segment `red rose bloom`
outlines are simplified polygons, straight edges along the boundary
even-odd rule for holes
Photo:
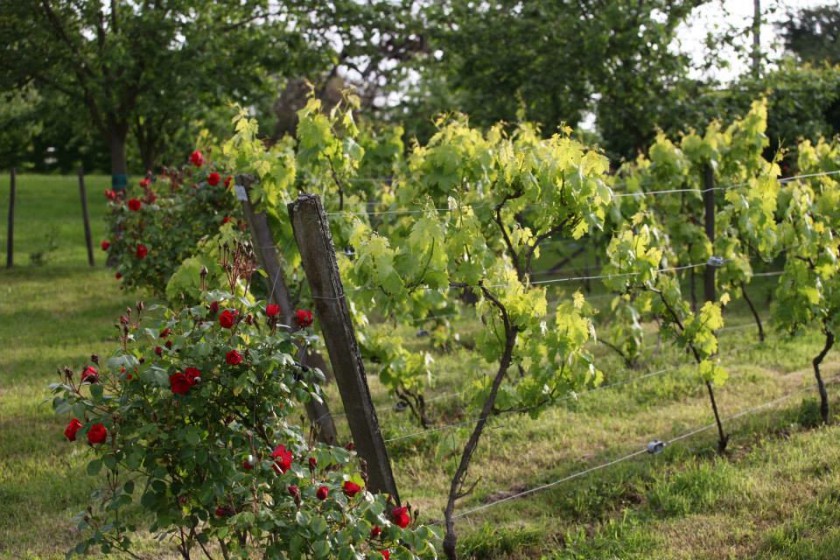
[[[102,240],[100,246],[103,251],[107,251],[110,247],[111,243],[107,240]]]
[[[193,165],[197,167],[201,167],[204,163],[204,157],[200,150],[194,150],[190,156],[190,161]]]
[[[276,304],[267,304],[265,312],[268,317],[275,317],[279,315],[280,311],[280,306]]]
[[[243,360],[242,356],[237,350],[233,349],[227,353],[225,358],[228,365],[235,366],[241,364]]]
[[[184,373],[187,378],[192,386],[201,381],[201,371],[193,367],[189,367],[185,369]]]
[[[220,518],[224,517],[228,517],[234,515],[235,511],[231,507],[227,506],[220,506],[215,509],[215,515]]]
[[[211,315],[216,315],[214,314],[218,313],[219,307],[219,303],[216,301],[214,301],[209,304],[208,309]]]
[[[389,549],[383,549],[385,550],[381,550],[380,553],[383,557],[386,560],[390,560],[390,553]]]
[[[279,474],[287,472],[291,466],[291,464],[293,457],[291,452],[286,449],[284,445],[281,444],[276,446],[271,455],[274,460],[273,468]]]
[[[394,507],[391,513],[392,520],[395,524],[401,528],[406,528],[409,524],[411,520],[406,506]]]
[[[157,345],[154,349],[154,353],[158,356],[162,356],[162,347],[158,346]]]
[[[226,309],[219,314],[219,323],[221,327],[229,329],[233,327],[235,323],[237,313]]]
[[[225,178],[224,183],[225,188],[229,189],[231,186],[233,178],[230,175]]]
[[[88,442],[92,445],[101,444],[106,442],[107,438],[107,430],[102,423],[96,423],[91,426],[87,433]]]
[[[110,189],[106,189],[104,192],[105,197],[110,201],[115,201],[117,198],[117,194],[114,190]]]
[[[128,207],[131,211],[135,211],[135,212],[140,210],[142,206],[142,202],[139,199],[133,198],[128,201]]]
[[[168,337],[171,333],[171,329],[167,327],[160,331],[159,336],[160,338],[164,338]]]
[[[308,460],[309,467],[311,471],[314,471],[317,465],[317,459],[314,457],[310,457]]]
[[[232,218],[228,216],[225,216],[222,220],[222,225],[226,224],[232,221]]]
[[[73,418],[68,424],[64,431],[64,435],[68,441],[75,441],[78,430],[82,427],[82,423],[76,418]]]
[[[185,374],[180,372],[177,372],[169,376],[170,386],[173,393],[182,396],[187,394],[193,385],[189,378]]]
[[[316,493],[316,497],[320,500],[324,501],[328,497],[329,491],[328,487],[322,485],[318,489]]]
[[[295,312],[295,319],[297,323],[301,328],[305,328],[311,326],[313,322],[313,316],[311,310],[300,309]]]
[[[142,260],[143,259],[147,256],[148,252],[148,248],[143,244],[137,244],[135,253],[137,258]]]
[[[139,181],[139,186],[143,188],[148,188],[151,183],[151,181],[147,176]]]
[[[99,376],[98,371],[92,366],[87,366],[83,371],[81,377],[81,381],[84,382],[94,383],[98,382]]]
[[[378,525],[374,525],[371,530],[370,533],[370,538],[372,539],[379,538],[382,532],[382,530]]]
[[[361,491],[361,487],[357,484],[351,481],[345,481],[342,486],[342,490],[347,497],[352,498]]]
[[[220,183],[221,179],[220,174],[217,172],[212,172],[208,175],[207,179],[207,183],[211,186],[216,186]]]
[[[295,485],[291,485],[289,486],[288,487],[288,491],[290,495],[296,498],[299,498],[300,494],[299,486]]]

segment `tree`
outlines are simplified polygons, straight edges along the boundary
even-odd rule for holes
[[[205,0],[105,1],[34,0],[30,2],[4,2],[0,7],[0,89],[10,90],[34,83],[39,90],[59,92],[86,112],[95,130],[108,146],[114,186],[124,186],[127,169],[126,147],[130,131],[136,133],[143,165],[152,166],[170,137],[189,120],[201,116],[207,107],[218,107],[233,99],[250,106],[259,91],[268,85],[268,70],[290,73],[298,71],[300,66],[322,65],[329,52],[310,50],[300,23],[309,12],[305,1],[277,3],[261,0]]]
[[[477,3],[466,0],[449,0],[431,4],[424,13],[429,22],[429,50],[439,62],[432,59],[427,63],[443,68],[444,78],[454,97],[454,105],[442,109],[457,109],[467,112],[474,123],[486,125],[502,120],[513,122],[527,119],[542,122],[546,133],[551,133],[562,123],[577,125],[588,111],[595,109],[599,128],[612,159],[633,156],[654,137],[658,116],[670,111],[671,94],[682,82],[689,66],[688,58],[670,48],[678,27],[703,0],[655,1],[617,0],[611,1],[545,2],[505,0]]]
[[[787,51],[796,55],[800,60],[817,65],[826,62],[831,65],[840,64],[840,7],[827,4],[823,6],[811,8],[803,8],[797,12],[789,12],[787,21],[783,22],[779,26]]]

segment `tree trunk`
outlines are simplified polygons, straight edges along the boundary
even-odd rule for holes
[[[108,141],[111,159],[112,188],[115,190],[124,190],[127,186],[127,160],[126,151],[127,127],[115,127],[108,133]]]
[[[820,372],[820,365],[827,354],[834,344],[834,334],[826,329],[825,332],[826,338],[823,350],[813,359],[812,363],[820,397],[820,411],[823,422],[828,424],[829,418],[829,403],[826,388]]]

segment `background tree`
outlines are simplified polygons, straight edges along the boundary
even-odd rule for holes
[[[310,10],[305,1],[277,3],[260,0],[159,0],[154,2],[41,0],[29,2],[4,2],[0,7],[0,31],[4,38],[0,46],[0,89],[9,90],[33,84],[41,91],[61,94],[86,112],[94,129],[110,150],[110,166],[115,186],[124,184],[127,171],[127,143],[130,131],[137,135],[140,157],[146,167],[154,163],[172,137],[203,109],[219,107],[233,99],[250,107],[269,84],[267,68],[281,74],[297,73],[300,67],[324,63],[328,53],[309,48],[301,24]]]
[[[423,15],[429,23],[428,65],[437,68],[424,74],[438,79],[428,84],[427,95],[415,95],[412,100],[438,99],[449,104],[438,109],[459,109],[469,114],[474,123],[485,125],[501,120],[509,122],[527,119],[543,123],[546,134],[555,130],[562,123],[577,125],[589,111],[594,111],[606,147],[613,160],[633,156],[654,137],[658,116],[668,112],[670,101],[680,97],[673,94],[684,80],[689,67],[688,58],[670,48],[679,26],[703,0],[655,1],[616,0],[611,2],[522,2],[511,0],[498,0],[476,4],[467,0],[449,0],[429,5]],[[441,83],[446,85],[450,94],[442,94]]]

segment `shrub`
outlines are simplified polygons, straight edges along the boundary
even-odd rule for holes
[[[210,557],[239,558],[381,558],[402,558],[435,557],[433,530],[415,524],[416,515],[392,502],[388,496],[371,494],[366,488],[366,474],[351,450],[316,443],[292,420],[300,417],[301,403],[321,397],[318,385],[323,373],[297,364],[293,357],[297,345],[307,343],[311,335],[305,330],[289,335],[267,311],[265,304],[221,292],[209,292],[202,304],[177,311],[157,308],[157,324],[143,317],[143,304],[119,318],[120,348],[105,361],[96,356],[77,373],[67,367],[60,372],[62,382],[52,385],[54,410],[70,417],[64,436],[79,445],[87,441],[93,455],[86,472],[102,478],[103,486],[78,521],[82,537],[74,552],[129,550],[138,522],[149,519],[149,530],[172,539],[185,560],[199,550]],[[131,513],[138,507],[146,516]]]

